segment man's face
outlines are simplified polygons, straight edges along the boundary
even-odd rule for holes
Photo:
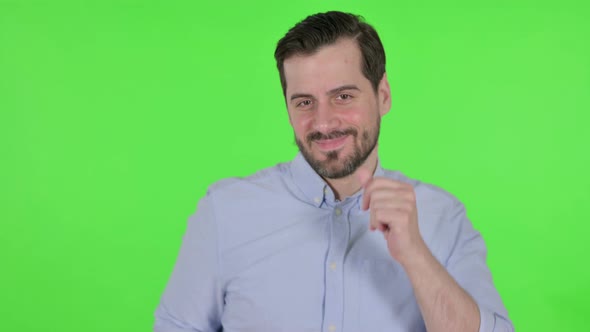
[[[384,75],[376,94],[369,80],[361,73],[361,53],[356,41],[349,39],[341,39],[336,43],[322,48],[311,56],[294,56],[284,60],[284,71],[287,84],[286,99],[291,124],[294,130],[296,142],[302,154],[315,171],[325,178],[335,179],[345,177],[353,173],[372,153],[376,153],[376,146],[379,134],[381,116],[388,112],[390,105],[389,85]]]

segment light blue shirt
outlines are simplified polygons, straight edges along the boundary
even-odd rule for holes
[[[254,332],[361,332],[426,331],[410,282],[403,268],[390,255],[383,235],[378,231],[368,231],[369,212],[360,210],[362,191],[341,201],[336,200],[332,190],[299,154],[294,161],[263,170],[252,176],[242,179],[225,179],[211,186],[189,222],[174,270],[156,311],[155,332],[201,331]],[[416,193],[420,232],[435,257],[478,304],[481,316],[480,332],[514,331],[486,264],[486,249],[482,238],[467,219],[463,205],[454,197],[439,188],[410,179],[400,173],[384,170],[379,164],[374,175],[412,184]]]

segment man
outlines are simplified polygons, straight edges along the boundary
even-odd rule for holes
[[[227,179],[213,185],[199,204],[196,214],[191,217],[174,271],[156,312],[155,332],[178,331],[344,331],[348,332],[377,331],[514,331],[485,262],[486,251],[482,238],[472,227],[460,202],[442,190],[382,168],[378,160],[377,146],[381,117],[389,111],[391,104],[390,88],[385,70],[385,54],[377,33],[358,16],[339,12],[328,12],[308,17],[290,30],[278,43],[275,54],[290,120],[300,153],[292,162],[278,165],[244,179]]]

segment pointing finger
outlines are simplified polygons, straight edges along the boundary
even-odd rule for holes
[[[362,202],[361,207],[362,210],[366,210],[369,208],[370,202],[370,192],[367,192],[366,189],[372,178],[372,175],[370,171],[364,168],[359,168],[355,174],[358,180],[362,187],[365,191],[363,194]]]

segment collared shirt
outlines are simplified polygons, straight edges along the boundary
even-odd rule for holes
[[[335,332],[426,331],[409,279],[401,265],[390,256],[385,239],[381,233],[368,231],[369,212],[361,209],[362,190],[339,202],[331,189],[300,154],[291,162],[278,165],[243,179],[225,179],[211,186],[189,222],[174,270],[157,309],[154,332],[206,331],[247,332]],[[402,173],[384,170],[379,163],[374,175],[412,184],[416,193],[420,232],[431,252],[463,289],[469,293],[478,305],[481,317],[480,332],[514,331],[508,315],[492,282],[491,274],[485,262],[486,250],[483,240],[467,218],[462,204],[450,194],[438,188],[406,177]]]

